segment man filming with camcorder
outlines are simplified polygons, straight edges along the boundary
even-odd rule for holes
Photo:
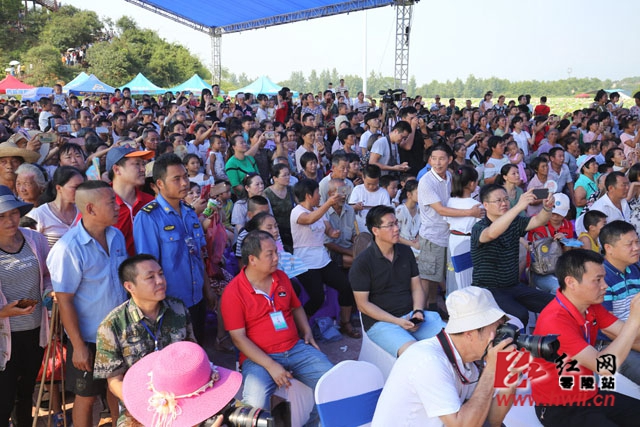
[[[513,395],[520,376],[529,366],[528,361],[521,364],[520,360],[525,354],[517,352],[513,342],[514,337],[510,334],[499,342],[495,342],[497,331],[508,317],[497,305],[491,293],[487,289],[471,286],[451,293],[446,302],[450,318],[446,328],[435,337],[418,342],[407,349],[395,364],[380,396],[372,423],[372,427],[385,427],[395,425],[422,427],[441,426],[500,426],[511,405],[498,405],[494,385],[496,374],[496,364],[499,352],[511,352],[507,357],[512,366],[519,366],[509,371],[511,387],[497,390],[499,395]],[[536,337],[527,337],[530,341]]]

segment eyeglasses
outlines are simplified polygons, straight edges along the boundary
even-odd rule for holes
[[[498,203],[496,204],[509,203],[510,201],[511,200],[507,197],[504,198],[491,201],[487,201],[487,203]]]
[[[386,225],[381,225],[376,228],[390,228],[390,229],[394,228],[399,227],[399,223],[396,219],[396,221]]]

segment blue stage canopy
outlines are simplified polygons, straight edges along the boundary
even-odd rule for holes
[[[204,80],[197,74],[194,74],[191,78],[184,82],[172,88],[166,89],[166,91],[173,92],[180,92],[187,91],[195,93],[199,95],[204,88],[211,90],[212,86]]]
[[[156,94],[162,94],[166,92],[166,90],[157,86],[145,77],[142,73],[138,73],[135,78],[120,87],[121,90],[126,87],[130,89],[132,95],[140,95],[147,94],[151,95]]]
[[[234,97],[238,92],[249,93],[256,95],[263,94],[272,96],[277,94],[282,87],[276,84],[267,77],[266,76],[262,76],[247,86],[244,87],[237,90],[230,91],[229,94]],[[299,96],[297,92],[292,91],[293,96],[295,97]]]
[[[63,92],[67,93],[68,92],[69,88],[75,86],[88,79],[89,75],[85,72],[81,72],[73,79],[65,85],[63,87]]]
[[[219,29],[221,33],[230,33],[317,18],[396,4],[394,0],[358,0],[348,1],[326,0],[272,0],[266,1],[247,0],[225,1],[197,0],[125,0],[131,3],[165,16],[204,32],[208,32],[212,29]]]
[[[105,93],[109,94],[114,93],[115,90],[116,89],[99,80],[95,75],[91,74],[88,78],[76,85],[67,87],[69,94],[80,95],[84,95],[101,94]]]

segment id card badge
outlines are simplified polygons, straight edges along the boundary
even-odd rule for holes
[[[270,315],[271,319],[275,329],[277,331],[287,330],[288,326],[283,315],[282,311],[271,312]]]

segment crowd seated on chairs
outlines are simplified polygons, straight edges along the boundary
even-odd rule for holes
[[[279,392],[292,402],[295,422],[315,424],[343,404],[348,392],[332,395],[333,378],[370,369],[366,364],[342,364],[335,368],[313,343],[327,336],[361,348],[359,360],[373,363],[389,386],[395,371],[409,371],[403,361],[422,350],[455,315],[450,296],[469,288],[482,290],[525,334],[540,326],[546,309],[561,302],[573,313],[581,304],[562,299],[575,282],[564,283],[556,269],[558,258],[582,249],[604,253],[603,306],[619,319],[633,325],[639,250],[636,233],[640,224],[640,170],[636,150],[640,91],[629,109],[618,105],[618,95],[598,90],[593,103],[571,112],[550,111],[543,96],[537,106],[527,94],[509,101],[488,91],[479,105],[434,102],[403,94],[399,102],[376,106],[361,93],[352,101],[343,90],[294,97],[287,87],[274,96],[245,93],[228,100],[216,85],[200,94],[180,93],[132,98],[130,89],[80,98],[59,92],[33,103],[10,100],[0,108],[0,205],[7,207],[0,216],[6,225],[0,240],[0,316],[0,383],[12,385],[0,389],[0,427],[7,425],[14,409],[14,426],[29,423],[24,404],[29,396],[36,363],[19,357],[27,351],[38,360],[45,343],[49,276],[58,295],[55,303],[68,336],[67,383],[78,393],[72,421],[79,426],[92,424],[87,406],[108,387],[92,375],[98,322],[126,299],[117,269],[127,258],[146,254],[156,260],[166,280],[146,279],[186,306],[196,342],[207,343],[207,311],[218,319],[214,350],[231,354],[239,350],[246,402],[268,409],[267,396]],[[617,337],[587,336],[584,345],[605,346],[619,357],[620,373],[637,385],[636,349],[619,344],[628,330],[598,310]],[[160,316],[148,315],[140,315],[147,345],[138,358],[169,341],[154,338],[164,327]],[[486,324],[451,334],[473,341],[472,361],[479,360],[479,342],[488,343]],[[427,416],[437,425],[457,412],[466,413],[465,404],[451,399]],[[300,347],[303,359],[319,360],[311,374],[278,358]],[[480,390],[487,369],[476,385],[460,387],[474,402],[491,387]],[[383,387],[369,382],[370,388],[350,389],[354,396],[369,395]],[[247,292],[261,312],[248,310],[238,287]],[[479,377],[463,351],[459,355],[471,376]],[[267,253],[250,238],[258,235],[270,243]],[[53,403],[54,422],[62,421],[61,404]],[[585,364],[572,344],[566,354]],[[108,406],[115,415],[117,399],[109,393]],[[509,425],[518,417],[495,413]],[[43,235],[52,254],[38,246]],[[365,412],[350,414],[359,421],[369,416]],[[85,396],[76,388],[78,382],[87,387]],[[581,284],[579,271],[568,274]],[[557,421],[540,416],[545,426]],[[390,399],[385,385],[381,401]],[[188,338],[177,333],[172,342]]]

